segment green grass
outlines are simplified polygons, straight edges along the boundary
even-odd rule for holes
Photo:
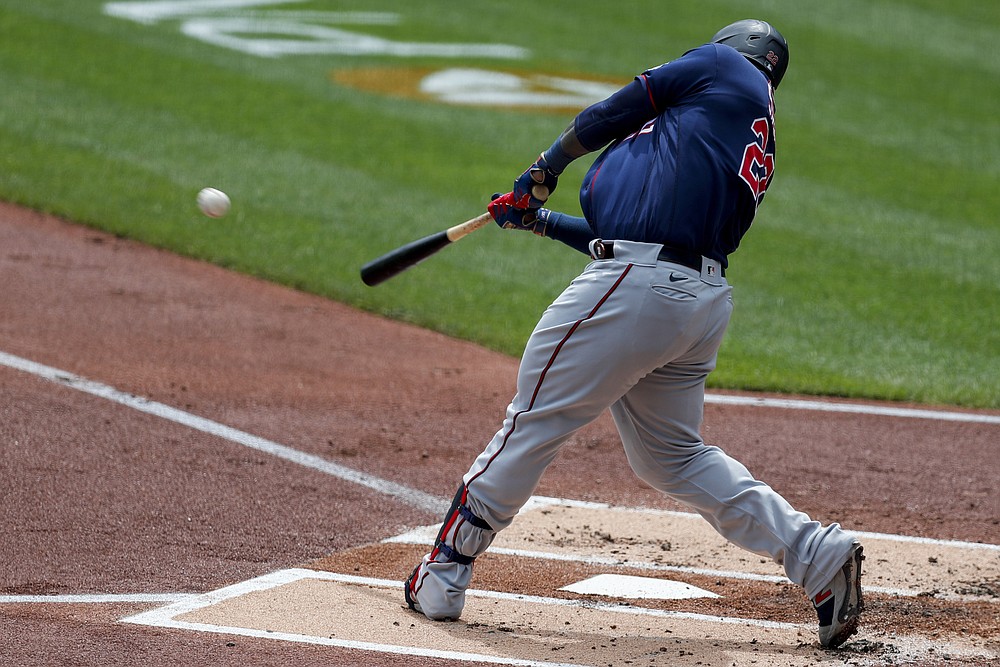
[[[106,15],[99,0],[7,0],[0,8],[0,88],[0,197],[135,239],[435,329],[516,355],[542,310],[583,265],[584,257],[556,243],[489,227],[379,288],[366,288],[357,277],[361,264],[389,248],[479,214],[490,193],[503,189],[569,121],[573,114],[464,107],[359,91],[334,83],[332,73],[347,69],[469,66],[628,81],[638,71],[680,55],[732,20],[756,15],[774,21],[790,41],[792,65],[778,93],[778,171],[757,221],[730,263],[737,309],[711,385],[719,387],[881,398],[1000,409],[1000,126],[996,107],[1000,85],[1000,4],[979,1],[817,2],[794,0],[605,3],[591,0],[565,5],[518,0],[465,4],[439,1],[276,2],[253,12],[335,11],[396,12],[399,24],[340,27],[407,42],[505,43],[531,49],[528,59],[316,55],[261,58],[186,37],[177,18],[144,25]],[[207,184],[225,190],[235,201],[231,216],[210,222],[194,209],[194,194]],[[576,193],[587,159],[571,166],[551,204],[578,213]]]

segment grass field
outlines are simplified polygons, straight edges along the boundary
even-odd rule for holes
[[[772,20],[790,41],[791,66],[778,94],[778,173],[754,226],[730,264],[737,308],[712,386],[1000,407],[1000,125],[1000,3],[974,1],[823,2],[789,0],[605,3],[374,1],[328,2],[209,0],[121,2],[90,0],[5,0],[1,7],[0,197],[125,236],[472,340],[517,356],[538,315],[587,260],[558,243],[489,227],[379,288],[366,288],[357,277],[363,262],[404,242],[474,216],[567,125],[582,97],[531,107],[458,104],[416,89],[423,79],[460,67],[512,75],[510,86],[536,104],[546,93],[612,89],[643,69],[680,55],[732,20],[754,16]],[[195,193],[207,184],[227,191],[235,206],[225,220],[210,222],[194,208]],[[578,214],[577,190],[587,159],[571,166],[550,204]],[[469,95],[482,91],[446,78],[447,92]],[[535,79],[539,74],[574,80],[571,86]]]

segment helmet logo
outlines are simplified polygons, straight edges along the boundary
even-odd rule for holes
[[[773,51],[769,51],[765,57],[774,67],[778,64],[779,58]]]

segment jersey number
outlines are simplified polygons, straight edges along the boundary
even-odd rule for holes
[[[757,137],[757,141],[746,146],[740,171],[740,177],[750,188],[754,196],[756,205],[760,204],[773,174],[774,166],[774,153],[765,153],[770,137],[769,123],[766,118],[758,118],[752,125],[752,130]]]

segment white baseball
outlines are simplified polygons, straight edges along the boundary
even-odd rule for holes
[[[205,188],[200,190],[197,196],[197,204],[202,213],[209,217],[216,218],[220,218],[226,215],[230,208],[231,203],[229,198],[223,191],[213,188]]]

